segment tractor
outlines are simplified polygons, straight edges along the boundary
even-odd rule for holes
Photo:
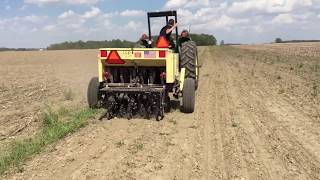
[[[167,46],[168,42],[164,42],[164,39],[160,37],[157,42],[157,47],[145,48],[103,48],[99,49],[98,62],[98,76],[91,79],[87,91],[87,100],[90,108],[106,108],[106,112],[101,118],[111,119],[115,117],[119,117],[131,119],[137,116],[149,119],[155,117],[157,121],[162,120],[166,112],[170,110],[171,102],[170,97],[180,100],[182,99],[182,106],[180,109],[185,113],[193,113],[195,108],[195,93],[198,86],[199,76],[199,70],[197,54],[197,47],[195,42],[190,39],[188,31],[183,30],[179,38],[178,31],[178,26],[175,29],[175,43],[176,45],[174,49]],[[164,11],[162,12],[147,12],[148,18],[149,41],[151,41],[152,35],[150,22],[151,18],[156,18],[165,17],[167,24],[169,18],[174,18],[177,23],[177,11]]]

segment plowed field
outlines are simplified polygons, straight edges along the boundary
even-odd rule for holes
[[[166,115],[163,121],[139,119],[128,120],[124,119],[103,120],[103,121],[92,119],[86,127],[55,144],[45,152],[35,156],[24,164],[22,172],[8,174],[5,179],[209,179],[276,179],[320,179],[320,56],[298,56],[294,53],[275,53],[267,48],[262,49],[231,47],[200,47],[199,52],[201,67],[200,83],[196,96],[196,109],[194,114],[184,114],[175,109]],[[1,98],[0,135],[7,137],[17,129],[22,121],[27,121],[43,107],[43,101],[65,103],[63,89],[72,89],[75,98],[66,102],[85,106],[84,96],[89,79],[96,74],[96,51],[59,51],[19,53],[0,53],[0,84]],[[36,129],[37,121],[33,120],[22,132],[17,132],[12,138],[22,136],[25,132],[33,133]],[[10,138],[6,138],[3,142],[10,141]]]

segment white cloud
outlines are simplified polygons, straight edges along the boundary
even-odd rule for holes
[[[143,16],[147,14],[143,11],[141,10],[126,10],[122,12],[119,14],[122,16],[128,17],[137,16]]]
[[[140,30],[138,29],[142,28],[143,24],[140,22],[131,21],[126,25],[126,29],[127,28],[131,30]]]
[[[91,4],[95,4],[99,1],[97,0],[24,0],[25,3],[34,4],[41,6],[43,5],[50,4],[58,3],[71,4],[76,5]]]
[[[6,21],[5,19],[0,19],[0,25],[4,24]]]
[[[56,25],[48,25],[44,27],[43,30],[46,31],[53,31],[56,27]]]
[[[308,24],[308,22],[316,21],[316,15],[317,17],[316,13],[312,12],[301,12],[297,13],[292,13],[288,15],[292,17],[290,17],[286,18],[289,20],[284,22],[286,22],[291,24],[294,23],[302,25],[303,24]],[[275,18],[281,15],[282,14],[280,14],[275,17]],[[292,19],[292,22],[290,22],[290,18]]]
[[[75,20],[78,19],[77,21],[84,21],[84,19],[88,19],[98,16],[100,13],[101,15],[101,10],[99,8],[93,7],[92,7],[90,11],[88,11],[81,15],[82,14],[78,14],[71,10],[69,10],[59,15],[58,18],[62,20],[71,19]]]
[[[26,5],[24,5],[20,7],[19,10],[23,11],[29,6]]]
[[[11,10],[11,6],[9,5],[8,5],[4,8],[8,11]]]
[[[293,14],[293,17],[300,20],[306,20],[310,18],[313,18],[311,17],[316,15],[316,14],[312,12],[305,12],[307,13],[297,14]]]
[[[16,38],[21,36],[31,38],[29,43],[32,44],[33,40],[32,38],[35,38],[35,34],[39,32],[39,29],[42,29],[42,26],[45,26],[46,20],[49,18],[46,16],[28,15],[30,16],[20,17],[18,16],[10,18],[0,19],[0,33],[3,34],[1,38],[2,39],[7,39],[7,41],[10,41],[10,39],[17,39],[17,40],[13,42],[19,43],[16,45],[22,47],[19,45],[20,41]]]
[[[111,18],[119,15],[119,12],[116,11],[116,12],[107,13],[103,14],[103,18]]]
[[[187,0],[167,0],[169,1],[165,4],[165,8],[174,8],[181,7],[189,1]]]
[[[191,30],[195,33],[204,33],[217,34],[221,33],[225,36],[233,37],[238,36],[240,37],[246,35],[259,37],[261,33],[278,32],[276,31],[282,32],[282,27],[278,26],[280,24],[292,24],[297,29],[301,28],[296,24],[302,24],[306,25],[315,21],[317,15],[313,11],[319,10],[320,6],[315,6],[316,2],[320,3],[320,0],[250,0],[216,1],[210,1],[208,6],[203,0],[202,3],[198,1],[176,0],[169,0],[164,7],[182,7],[178,9],[179,22],[180,30],[191,26]],[[198,2],[198,6],[195,8],[186,6],[191,2]],[[270,37],[267,34],[265,38]]]
[[[0,30],[3,29],[4,29],[6,22],[7,24],[7,19],[0,19]]]
[[[209,25],[212,25],[207,27],[207,28],[224,29],[230,28],[232,26],[244,24],[247,24],[249,20],[247,19],[236,19],[232,17],[225,15],[223,15],[217,19],[214,19],[209,22]]]
[[[65,28],[66,26],[66,28],[74,30],[81,29],[83,25],[82,23],[72,23],[70,24],[66,24]]]
[[[83,17],[88,19],[91,18],[95,17],[101,13],[100,9],[95,7],[93,7],[92,6],[91,11],[85,12],[83,16]]]
[[[71,10],[69,10],[65,12],[58,16],[58,18],[63,19],[65,19],[73,16],[76,14]]]
[[[36,27],[35,27],[31,29],[30,32],[31,33],[38,32],[38,28]]]
[[[109,20],[104,20],[103,22],[103,26],[108,29],[110,29],[112,25],[111,21]]]
[[[296,21],[291,14],[279,14],[279,15],[274,18],[273,17],[272,23],[277,24],[291,24],[295,22],[296,22]]]
[[[228,29],[233,26],[237,26],[243,24],[248,24],[249,19],[243,18],[233,17],[224,13],[226,9],[225,5],[222,6],[220,5],[217,6],[207,7],[197,9],[196,11],[192,11],[187,9],[178,9],[179,23],[178,21],[179,25],[182,29],[188,29],[190,25],[192,30],[193,29],[194,29],[201,33],[201,30],[206,30],[211,31],[217,29]]]
[[[185,4],[186,9],[187,8],[194,8],[202,6],[209,6],[209,0],[191,0],[190,2],[189,0],[187,4]]]
[[[258,33],[263,33],[264,32],[263,28],[259,25],[257,25],[253,27],[254,31]]]
[[[26,21],[34,23],[41,23],[45,21],[48,17],[49,16],[41,16],[32,15],[28,16],[25,16],[23,19]]]
[[[184,29],[189,29],[189,25],[194,24],[194,20],[195,20],[194,14],[190,11],[186,9],[178,9],[178,24],[179,28]],[[160,21],[160,23],[163,23],[163,21]]]
[[[48,20],[48,16],[41,16],[31,15],[27,15],[29,16],[21,17],[17,16],[12,18],[8,18],[6,19],[0,20],[0,22],[8,24],[10,23],[13,24],[17,24],[17,25],[21,23],[27,23],[31,24],[29,23],[37,24],[44,23],[47,18]]]
[[[91,7],[91,9],[81,14],[78,13],[73,11],[74,10],[69,10],[61,14],[56,18],[56,22],[53,21],[42,29],[44,31],[50,31],[58,34],[60,33],[67,32],[73,34],[79,34],[84,33],[82,34],[87,36],[87,35],[96,31],[98,27],[103,29],[105,23],[103,22],[107,20],[107,18],[104,18],[104,14],[102,14],[100,9],[96,7]]]
[[[247,0],[243,1],[239,1],[233,2],[230,8],[229,7],[229,12],[234,13],[241,13],[251,11],[256,11],[270,13],[281,13],[290,12],[294,10],[294,9],[298,9],[302,7],[309,7],[313,5],[313,1],[318,1],[316,0]]]
[[[183,8],[195,8],[201,6],[209,6],[209,0],[168,0],[164,7],[166,9]]]

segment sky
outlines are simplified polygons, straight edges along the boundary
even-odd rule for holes
[[[274,41],[275,38],[279,37],[283,39],[320,39],[320,0],[0,0],[0,47],[6,47],[17,48],[21,47],[32,48],[43,48],[53,43],[57,43],[66,41],[89,40],[100,40],[123,39],[134,41],[138,40],[142,33],[147,33],[147,12],[167,10],[177,10],[178,14],[178,24],[180,30],[187,29],[194,33],[204,33],[214,35],[219,41],[223,40],[227,43],[265,43]],[[156,19],[151,21],[153,34],[158,34],[160,29],[165,23],[165,19]]]

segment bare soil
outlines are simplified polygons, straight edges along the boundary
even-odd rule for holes
[[[99,121],[94,119],[83,129],[48,148],[46,152],[36,156],[24,164],[22,172],[6,175],[5,179],[240,179],[320,179],[320,104],[319,77],[320,71],[316,67],[320,62],[319,58],[301,59],[293,55],[275,54],[257,50],[229,47],[201,47],[199,53],[202,66],[199,87],[196,97],[196,111],[192,114],[184,114],[175,109],[166,115],[163,121],[136,119],[130,120],[118,119]],[[17,112],[35,113],[32,108],[41,108],[42,98],[59,97],[56,102],[64,101],[60,88],[71,88],[77,96],[71,103],[84,105],[84,95],[88,80],[96,73],[96,51],[87,51],[71,51],[16,53],[0,53],[0,64],[1,80],[1,104],[8,109],[1,109],[1,130],[7,133],[2,122],[6,122],[8,126],[24,119]],[[34,87],[41,95],[41,84],[46,85],[43,95],[25,96],[29,91],[28,87]],[[23,90],[15,89],[20,83]]]
[[[261,51],[266,51],[280,54],[284,55],[288,54],[297,56],[314,57],[320,57],[320,42],[310,42],[308,43],[276,43],[272,44],[252,45],[241,45],[235,46],[245,49],[257,50]]]
[[[82,51],[58,51],[36,52],[1,52],[0,55],[0,143],[0,149],[13,140],[17,138],[30,136],[38,129],[40,124],[39,119],[43,110],[49,105],[51,106],[56,105],[72,106],[76,104],[83,104],[85,100],[86,87],[90,77],[96,75],[97,54],[97,50],[86,50]]]

